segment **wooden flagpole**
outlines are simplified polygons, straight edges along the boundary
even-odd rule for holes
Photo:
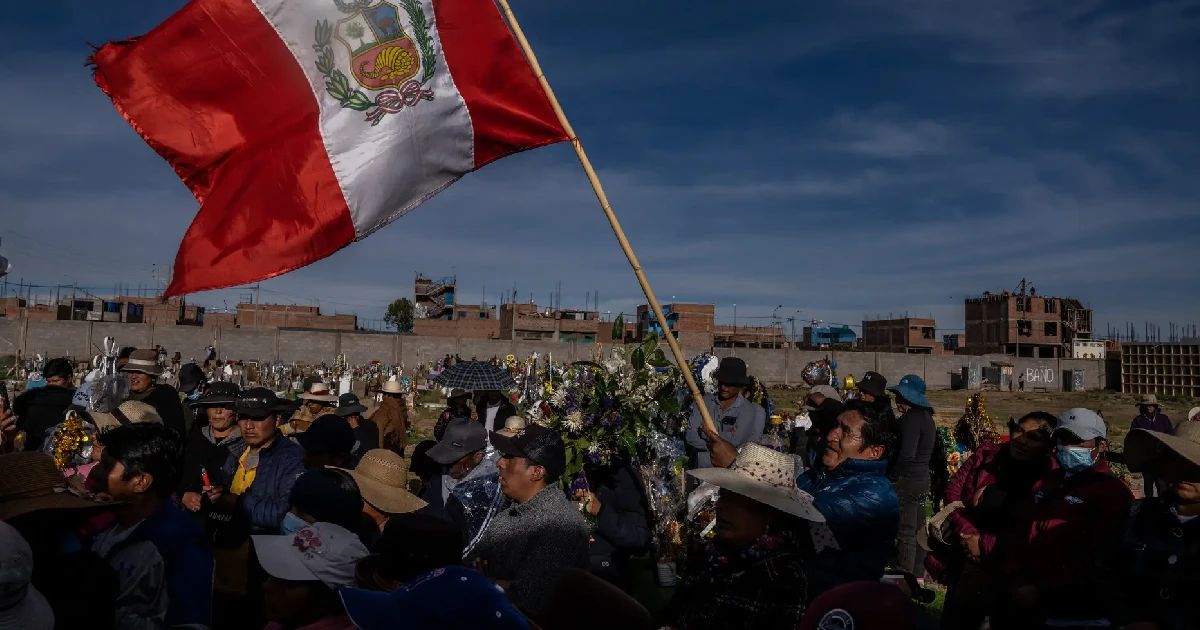
[[[677,342],[666,323],[661,307],[623,230],[611,207],[598,177],[545,76],[531,47],[509,5],[508,0],[497,0],[505,15],[516,38],[531,66],[560,123],[570,139],[577,155],[613,231],[633,270],[655,316],[666,328],[666,339],[673,355],[685,378],[687,384],[701,414],[705,426],[715,432],[715,426],[704,402],[702,395]]]

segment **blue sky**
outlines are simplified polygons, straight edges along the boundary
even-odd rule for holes
[[[718,320],[748,323],[783,304],[780,314],[855,324],[874,314],[933,314],[944,331],[961,329],[963,296],[1013,288],[1027,276],[1043,294],[1074,295],[1093,307],[1098,331],[1127,321],[1200,322],[1200,278],[1195,264],[1200,217],[1200,2],[1047,2],[1036,0],[891,0],[691,2],[511,0],[546,72],[586,147],[659,298],[717,304]],[[112,0],[102,3],[52,1],[8,7],[0,31],[0,250],[14,264],[11,278],[89,286],[152,285],[151,264],[168,265],[197,205],[173,174],[112,109],[83,66],[89,44],[143,34],[182,4],[176,0]],[[560,145],[508,158],[468,177],[411,214],[326,260],[263,284],[263,298],[378,318],[389,300],[411,294],[414,270],[435,277],[458,273],[462,302],[479,302],[484,285],[493,304],[505,288],[544,304],[559,280],[564,306],[583,305],[586,292],[599,291],[602,310],[631,312],[643,299],[569,146]],[[240,290],[198,294],[191,299],[214,306],[235,303]]]

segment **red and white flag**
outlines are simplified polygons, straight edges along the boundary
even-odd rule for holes
[[[144,37],[107,44],[94,52],[95,80],[141,137],[169,162],[202,206],[180,245],[168,296],[239,285],[279,275],[322,259],[400,217],[468,173],[509,154],[569,139],[493,0],[193,0]]]

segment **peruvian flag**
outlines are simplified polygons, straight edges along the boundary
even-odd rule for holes
[[[144,37],[104,45],[92,55],[96,82],[140,136],[170,163],[201,205],[179,248],[168,296],[229,287],[273,277],[315,262],[399,218],[467,173],[510,154],[569,139],[493,0],[193,0]]]

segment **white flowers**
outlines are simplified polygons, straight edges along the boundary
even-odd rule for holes
[[[561,387],[555,391],[551,396],[550,403],[552,407],[559,408],[566,404],[566,387]]]
[[[578,409],[568,414],[564,421],[564,425],[569,429],[567,430],[578,432],[583,428],[583,419],[582,414]]]

